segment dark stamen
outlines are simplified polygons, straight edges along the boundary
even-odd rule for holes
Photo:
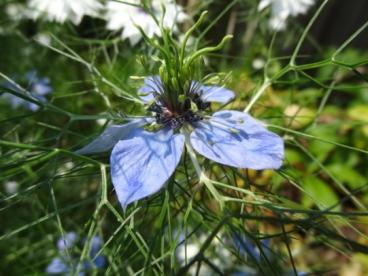
[[[210,103],[204,101],[201,97],[204,91],[200,89],[200,85],[193,84],[190,88],[186,98],[180,101],[176,104],[170,104],[163,91],[157,92],[155,94],[155,102],[148,107],[148,111],[153,112],[157,123],[167,126],[173,129],[179,128],[185,123],[192,123],[197,122],[203,119],[203,111],[210,107]],[[157,87],[164,90],[163,84],[159,85],[157,84]]]

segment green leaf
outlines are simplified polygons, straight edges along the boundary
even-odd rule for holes
[[[350,118],[354,120],[359,121],[368,122],[368,110],[367,106],[362,104],[363,105],[354,105],[354,106],[349,108],[347,113],[349,117]]]
[[[303,181],[303,187],[305,191],[302,197],[302,202],[304,206],[309,207],[315,204],[321,209],[328,208],[335,204],[339,201],[338,197],[332,188],[327,183],[320,179],[314,176],[306,176]],[[336,211],[341,210],[340,206],[336,206],[331,210]]]
[[[314,119],[315,118],[316,110],[310,108],[304,107],[294,104],[287,106],[284,111],[286,125],[294,129],[299,129],[304,127],[311,123]]]
[[[349,187],[353,189],[359,188],[367,182],[365,178],[360,174],[352,168],[340,163],[335,163],[328,166],[327,165],[327,170],[338,179],[342,182],[348,184]]]
[[[334,126],[319,125],[311,129],[307,133],[315,136],[325,140],[331,142],[331,143],[323,143],[323,142],[316,140],[311,140],[308,148],[311,153],[315,156],[316,156],[319,161],[322,162],[327,158],[330,152],[336,148],[336,146],[332,143],[334,142],[341,142],[337,134],[338,133],[337,128],[338,127]]]
[[[286,159],[288,163],[293,164],[298,163],[302,163],[304,161],[302,155],[297,150],[291,149],[286,149],[285,152]]]

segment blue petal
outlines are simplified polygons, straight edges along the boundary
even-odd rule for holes
[[[16,108],[23,107],[29,110],[33,111],[37,111],[39,108],[39,106],[33,103],[29,102],[10,93],[6,93],[2,95],[2,98],[8,101],[14,109]],[[6,83],[0,85],[6,88],[14,91],[23,93],[17,86],[10,82],[6,82]],[[31,95],[32,97],[36,97],[35,96],[32,92]],[[47,100],[43,96],[44,100],[43,101]]]
[[[13,108],[17,108],[21,106],[26,104],[27,102],[24,100],[12,94],[4,94],[4,96],[10,103],[12,107]]]
[[[34,103],[29,102],[25,102],[24,104],[25,108],[26,108],[31,111],[35,112],[36,111],[40,108],[40,106]]]
[[[244,234],[240,234],[240,235],[237,233],[233,235],[233,240],[236,248],[239,253],[243,255],[249,255],[259,262],[263,257],[272,258],[270,248],[269,239],[263,239],[256,245],[249,240]],[[262,249],[262,253],[261,254],[260,248]]]
[[[78,235],[74,232],[67,232],[64,236],[57,241],[57,247],[59,251],[63,251],[63,250],[72,248],[76,242],[78,238]]]
[[[162,91],[162,87],[161,80],[159,76],[149,76],[145,78],[144,82],[144,86],[141,87],[138,91],[140,97],[144,103],[147,103],[153,100],[154,100],[155,96],[154,93],[161,93]]]
[[[222,87],[216,86],[206,86],[201,84],[197,82],[192,82],[192,86],[194,87],[194,91],[198,91],[202,100],[205,102],[218,102],[224,104],[225,104],[232,100],[235,96],[234,92],[228,89]]]
[[[94,236],[91,241],[91,247],[90,252],[89,254],[91,259],[94,259],[94,265],[98,268],[103,268],[105,265],[106,261],[105,257],[101,255],[97,255],[102,246],[103,242],[103,240],[98,236]]]
[[[69,272],[69,268],[65,261],[59,257],[55,257],[47,267],[46,269],[46,273],[51,274],[62,274],[60,273],[66,274]]]
[[[93,236],[91,242],[90,254],[91,258],[94,258],[98,252],[101,248],[103,243],[102,239],[98,236]]]
[[[106,261],[105,257],[101,255],[97,255],[102,246],[103,242],[103,240],[98,236],[93,236],[91,240],[89,255],[90,260],[87,260],[83,262],[83,266],[84,270],[89,270],[95,268],[96,268],[100,269],[104,267],[106,263]],[[93,264],[92,262],[93,259]]]
[[[100,255],[98,256],[94,259],[94,263],[93,261],[95,267],[99,269],[104,268],[106,264],[106,258],[104,256]]]
[[[36,78],[37,80],[37,72],[36,70],[32,70],[25,73],[25,75],[26,79],[30,82],[33,82]]]
[[[191,135],[191,142],[195,150],[202,155],[219,163],[240,168],[248,168],[257,170],[268,169],[277,169],[281,167],[284,156],[284,146],[282,138],[274,133],[270,132],[248,114],[237,111],[221,111],[216,113],[207,121],[201,121],[195,125],[195,129]]]
[[[52,89],[50,85],[50,80],[47,78],[41,78],[43,79],[39,79],[37,82],[33,82],[31,85],[31,92],[35,94],[35,95],[44,96],[48,94],[52,91]]]
[[[234,234],[233,237],[233,241],[237,250],[240,254],[245,255],[249,254],[250,255],[255,259],[259,261],[260,259],[260,255],[256,248],[251,242],[250,240],[243,235],[239,236],[238,234]]]
[[[118,142],[112,152],[110,160],[112,181],[114,185],[119,201],[124,209],[130,203],[153,194],[160,190],[168,178],[171,176],[180,160],[184,146],[184,136],[180,134],[174,135],[171,130],[161,130],[156,133],[149,132],[139,129],[134,133],[134,138]]]
[[[113,148],[116,143],[120,140],[128,138],[130,134],[134,130],[148,123],[149,119],[142,118],[144,119],[137,119],[123,125],[112,125],[108,127],[103,131],[101,135],[94,140],[83,148],[76,151],[77,154],[91,154],[103,152],[107,151]]]

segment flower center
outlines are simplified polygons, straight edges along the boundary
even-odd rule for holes
[[[203,101],[198,94],[191,94],[191,98],[185,98],[185,100],[179,102],[175,105],[168,104],[162,101],[157,100],[147,109],[155,114],[156,123],[169,127],[172,129],[177,129],[181,127],[184,123],[192,123],[197,122],[203,119],[202,112],[210,106],[210,104]]]

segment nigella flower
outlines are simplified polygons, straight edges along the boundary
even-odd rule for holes
[[[150,117],[133,120],[126,124],[109,126],[98,138],[77,152],[81,154],[95,153],[109,150],[113,148],[110,159],[112,181],[119,200],[124,209],[130,203],[155,193],[161,189],[167,180],[173,173],[178,164],[183,153],[185,143],[189,143],[191,147],[200,154],[207,158],[222,164],[238,168],[248,168],[257,170],[266,169],[276,169],[281,166],[284,154],[283,140],[277,135],[267,130],[263,125],[248,114],[232,110],[226,110],[215,112],[211,117],[205,114],[211,102],[226,103],[233,99],[234,93],[226,88],[215,86],[207,86],[195,81],[189,82],[184,90],[183,94],[177,95],[177,91],[168,92],[169,88],[164,85],[159,76],[145,78],[145,84],[139,91],[149,111],[153,113],[154,118]],[[159,129],[155,132],[145,130],[143,126],[154,123]]]
[[[38,78],[36,71],[30,71],[25,74],[26,83],[25,87],[30,94],[30,96],[42,102],[46,102],[46,95],[53,91],[51,87],[49,78]],[[31,102],[29,102],[12,94],[8,93],[3,95],[3,98],[9,102],[13,108],[23,107],[29,110],[33,111],[37,111],[39,108],[39,106]],[[5,84],[0,84],[1,85],[11,90],[18,92],[23,93],[17,86],[10,82],[3,83]]]
[[[100,11],[103,7],[99,0],[29,0],[28,5],[28,17],[33,18],[31,19],[43,18],[49,21],[54,21],[59,23],[63,23],[67,20],[69,20],[76,25],[80,23],[84,15],[94,16],[98,16]]]
[[[140,27],[147,36],[151,39],[154,35],[161,36],[160,28],[159,27],[153,18],[143,7],[139,7],[142,1],[136,0],[124,1],[124,3],[120,3],[116,1],[109,0],[106,5],[106,14],[105,18],[107,21],[107,28],[110,30],[119,30],[123,29],[122,34],[121,33],[123,39],[129,39],[131,45],[135,45],[143,37],[138,27]],[[169,0],[152,0],[150,8],[154,16],[159,20],[164,16],[163,21],[164,28],[165,27],[176,31],[177,26],[175,25],[184,21],[188,16],[183,12],[182,7],[176,4],[175,1]],[[164,15],[163,4],[165,8],[165,13]]]
[[[57,247],[59,252],[59,256],[54,258],[51,262],[46,269],[46,273],[51,274],[56,274],[69,275],[77,269],[77,264],[78,258],[74,258],[67,254],[67,250],[71,250],[76,244],[78,240],[78,235],[74,232],[67,232],[64,237],[60,238],[57,242]],[[85,272],[94,268],[100,269],[104,267],[106,262],[105,257],[101,255],[97,255],[103,244],[102,239],[98,236],[94,236],[91,240],[90,250],[89,253],[89,257],[92,262],[86,261],[83,262],[83,266],[79,275],[82,276]]]
[[[307,12],[310,6],[314,4],[315,0],[261,0],[259,4],[258,9],[260,11],[264,9],[268,6],[272,7],[271,8],[271,18],[269,22],[270,27],[274,30],[280,30],[285,29],[286,25],[286,21],[289,16],[293,16],[294,17],[300,14],[303,14]]]

